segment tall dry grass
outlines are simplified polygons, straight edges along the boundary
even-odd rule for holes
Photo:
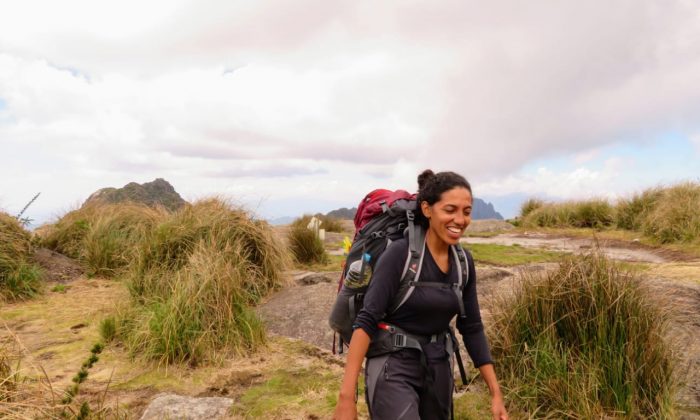
[[[510,295],[502,295],[493,303],[493,318],[489,330],[495,360],[499,360],[499,370],[511,398],[530,416],[548,418],[666,418],[672,414],[672,399],[677,384],[674,377],[676,360],[667,336],[671,314],[659,295],[653,297],[635,275],[625,272],[597,251],[584,256],[571,256],[564,260],[555,272],[525,274]]]
[[[132,305],[122,308],[116,320],[116,337],[124,342],[131,352],[164,363],[185,362],[194,363],[215,358],[226,348],[238,354],[254,349],[265,341],[264,327],[249,307],[272,290],[282,284],[282,271],[287,264],[287,257],[268,224],[251,218],[245,211],[236,208],[219,199],[208,199],[185,207],[161,222],[142,242],[135,260],[125,278],[132,298]]]
[[[685,182],[662,190],[662,192],[651,209],[646,214],[642,222],[642,229],[644,233],[662,243],[688,243],[700,241],[700,182]]]
[[[668,187],[654,187],[635,194],[628,198],[622,198],[613,206],[604,200],[571,201],[560,203],[543,203],[537,199],[527,200],[521,207],[521,225],[528,227],[545,227],[566,228],[571,227],[599,229],[613,227],[640,232],[657,243],[700,243],[700,182],[685,182]]]
[[[41,291],[41,271],[37,265],[32,262],[32,258],[34,251],[30,235],[15,218],[0,211],[0,300],[15,300],[33,297]]]
[[[649,214],[656,206],[663,195],[664,189],[657,187],[648,189],[640,193],[635,194],[629,198],[623,198],[618,201],[615,207],[616,217],[616,226],[622,229],[640,231],[645,221]]]
[[[523,202],[520,208],[520,217],[523,218],[527,217],[531,212],[541,207],[546,204],[543,200],[536,198],[531,198]]]
[[[86,206],[68,213],[48,229],[42,241],[42,245],[80,261],[86,266],[89,275],[99,275],[107,277],[114,277],[122,271],[135,259],[137,246],[161,220],[166,217],[167,211],[161,208],[154,208],[132,203],[100,204]]]
[[[60,403],[60,396],[53,388],[46,374],[41,367],[30,360],[22,360],[22,347],[19,342],[14,340],[0,344],[0,418],[15,419],[58,419],[63,408]]]
[[[315,217],[321,221],[320,229],[321,228],[328,232],[332,232],[341,233],[343,230],[342,222],[339,219],[321,214],[312,215],[306,214],[294,220],[291,224],[290,228],[301,227],[307,227],[312,217]]]
[[[293,226],[290,229],[288,235],[289,244],[292,255],[297,262],[303,264],[327,263],[329,258],[322,241],[318,237],[315,232],[301,225]]]
[[[560,203],[540,203],[539,206],[530,204],[521,208],[522,225],[533,227],[552,227],[561,228],[565,227],[594,228],[598,229],[612,226],[615,220],[614,208],[606,200],[600,199],[592,199],[583,201],[571,201]]]

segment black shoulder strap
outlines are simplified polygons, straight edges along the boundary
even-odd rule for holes
[[[469,280],[469,276],[468,263],[465,250],[458,244],[451,247],[456,260],[458,263],[459,274],[456,281],[452,287],[457,297],[460,311],[459,318],[465,318],[466,316],[463,299],[463,290]]]
[[[408,241],[408,251],[405,265],[402,274],[398,291],[391,306],[387,312],[389,314],[395,312],[410,296],[415,288],[415,281],[419,278],[422,265],[425,247],[425,234],[420,226],[414,225],[414,216],[412,211],[407,210],[408,228],[407,227]]]

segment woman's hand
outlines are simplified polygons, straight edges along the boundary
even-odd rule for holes
[[[357,419],[357,411],[355,399],[357,388],[358,375],[369,346],[370,338],[364,330],[357,328],[353,333],[347,355],[345,370],[334,415],[334,420],[344,420],[348,419],[353,420]]]
[[[341,394],[338,400],[333,418],[335,420],[357,420],[357,412],[356,403],[354,397],[345,396]]]
[[[494,420],[508,420],[508,415],[504,403],[502,396],[498,394],[492,397],[491,409]]]
[[[490,391],[492,399],[491,405],[492,415],[494,420],[508,420],[508,415],[504,405],[503,396],[497,381],[493,364],[489,364],[483,365],[479,367],[480,372]]]

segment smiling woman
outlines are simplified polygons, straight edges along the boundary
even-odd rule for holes
[[[449,322],[458,314],[456,325],[462,336],[469,354],[488,386],[492,396],[491,410],[494,419],[503,420],[508,418],[493,366],[480,315],[476,292],[476,273],[472,256],[458,247],[460,238],[470,222],[473,200],[470,184],[461,176],[453,172],[434,173],[428,169],[418,176],[419,191],[416,198],[421,210],[415,216],[425,233],[424,251],[417,265],[405,260],[410,246],[406,237],[392,242],[376,263],[364,300],[364,305],[354,322],[345,371],[335,415],[336,420],[356,417],[355,392],[360,368],[365,357],[365,391],[370,414],[373,419],[416,419],[420,418],[443,419],[454,418],[452,396],[454,385],[451,357],[457,343]],[[395,309],[390,306],[398,294],[406,269],[420,273],[409,285],[414,288]]]

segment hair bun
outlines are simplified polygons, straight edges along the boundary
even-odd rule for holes
[[[422,190],[428,181],[434,177],[435,177],[435,173],[430,169],[426,169],[420,174],[419,175],[417,179],[419,190]]]

